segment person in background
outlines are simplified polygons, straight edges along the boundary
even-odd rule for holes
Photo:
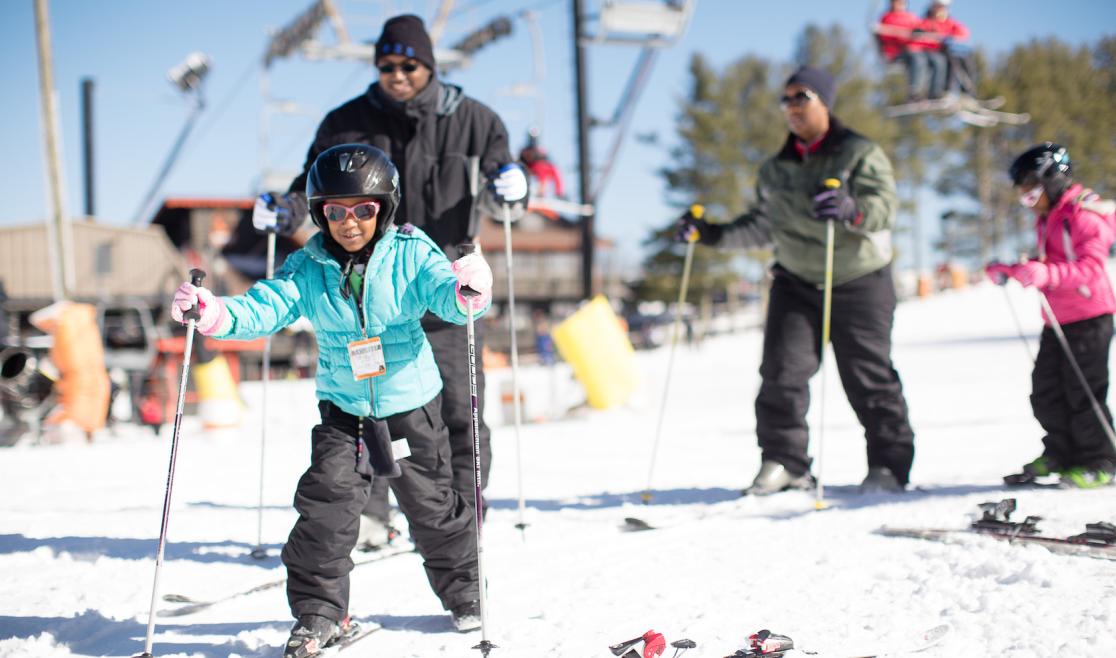
[[[944,56],[948,64],[945,85],[941,92],[957,91],[968,96],[975,96],[975,80],[971,49],[961,43],[969,38],[970,32],[968,28],[950,16],[951,0],[933,0],[918,28],[926,35],[918,43],[929,52],[936,52]],[[933,88],[931,98],[937,98],[933,94]]]
[[[730,223],[720,225],[684,215],[678,228],[678,239],[691,241],[695,236],[704,244],[756,249],[774,243],[773,279],[765,327],[760,389],[755,404],[757,436],[763,463],[747,493],[768,494],[794,488],[813,488],[806,416],[810,403],[809,380],[820,368],[827,233],[827,222],[835,223],[831,337],[837,368],[849,401],[866,433],[868,472],[861,485],[863,491],[902,491],[908,483],[914,456],[914,436],[900,379],[891,361],[891,336],[897,299],[892,276],[891,234],[898,205],[891,163],[878,145],[841,124],[831,113],[838,90],[830,73],[804,65],[787,80],[781,104],[789,131],[783,148],[760,167],[754,207]],[[841,182],[836,189],[824,185],[828,178]]]
[[[1111,485],[1116,477],[1116,447],[1109,438],[1113,418],[1106,402],[1109,384],[1109,357],[1116,301],[1107,271],[1108,252],[1114,240],[1114,203],[1101,201],[1096,194],[1073,181],[1072,162],[1064,146],[1048,142],[1034,146],[1017,157],[1008,170],[1022,205],[1030,209],[1035,217],[1038,257],[1018,264],[991,263],[985,268],[989,278],[1000,285],[1013,278],[1025,287],[1034,287],[1045,297],[1055,318],[1044,316],[1045,324],[1032,374],[1031,407],[1044,432],[1042,455],[1024,466],[1021,472],[1004,478],[1011,485],[1029,484],[1047,476],[1060,476],[1061,483],[1085,489]],[[1086,392],[1057,338],[1056,325],[1060,325],[1075,361],[1089,386]],[[1099,403],[1102,420],[1092,402]]]
[[[945,91],[948,62],[936,41],[929,45],[919,38],[923,20],[908,10],[907,0],[891,0],[889,10],[880,19],[876,27],[877,38],[883,57],[889,62],[899,62],[906,68],[908,76],[908,102],[915,102],[928,98],[940,98]]]

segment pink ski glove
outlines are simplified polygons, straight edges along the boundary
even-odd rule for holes
[[[187,281],[179,287],[175,294],[171,309],[171,315],[174,320],[183,324],[187,324],[184,314],[197,304],[200,317],[196,322],[195,327],[199,333],[208,336],[223,332],[227,330],[230,318],[223,302],[205,287],[196,287]]]
[[[1012,277],[1013,270],[1012,266],[998,262],[992,262],[987,265],[985,269],[985,273],[988,279],[997,285],[1005,285],[1008,279]]]
[[[1040,289],[1045,288],[1049,282],[1050,277],[1047,265],[1039,261],[1032,260],[1021,264],[1015,265],[1012,269],[1012,277],[1025,287],[1035,286]]]
[[[463,311],[470,306],[475,311],[483,310],[491,301],[493,279],[491,269],[483,257],[476,253],[471,253],[453,262],[451,266],[457,277],[457,285],[456,292],[458,305]],[[465,285],[480,294],[474,296],[466,297],[461,294],[461,289]]]

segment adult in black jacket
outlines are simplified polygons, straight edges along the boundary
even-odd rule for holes
[[[376,65],[379,77],[365,92],[329,112],[320,124],[301,174],[291,184],[287,195],[257,212],[264,219],[254,222],[259,229],[283,229],[283,224],[297,225],[305,214],[305,176],[319,153],[341,143],[366,143],[387,152],[399,171],[402,194],[396,223],[410,223],[423,229],[453,260],[459,258],[458,244],[472,241],[476,234],[474,205],[478,202],[494,217],[500,204],[510,205],[513,219],[523,211],[528,193],[526,176],[511,156],[505,125],[491,109],[464,94],[461,88],[438,80],[432,44],[420,18],[402,14],[387,21],[376,45]],[[442,416],[449,430],[454,487],[467,505],[474,504],[473,446],[465,328],[428,315],[422,323],[443,379]],[[477,377],[483,486],[487,482],[491,460],[489,428],[483,422],[484,374],[478,359]],[[365,516],[385,524],[388,520],[387,481],[377,478]],[[482,184],[479,196],[475,194],[470,179],[471,161],[478,159]],[[391,486],[406,486],[405,477],[391,480]],[[477,353],[484,342],[478,323]],[[269,210],[279,226],[267,226]]]

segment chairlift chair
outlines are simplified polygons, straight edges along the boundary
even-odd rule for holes
[[[596,39],[601,42],[634,44],[646,47],[668,47],[683,34],[692,14],[696,0],[604,0],[599,15],[599,29]]]
[[[990,99],[979,99],[969,94],[949,92],[941,98],[913,101],[885,107],[882,114],[890,118],[927,114],[954,115],[965,123],[978,127],[992,127],[999,124],[1022,125],[1030,122],[1030,115],[1026,113],[1012,113],[999,111],[1006,101],[1001,95]],[[872,34],[881,58],[883,58],[883,43],[881,37],[889,34],[903,36],[909,33],[902,28],[878,24],[879,2],[873,2],[869,17],[869,29]],[[961,88],[975,89],[976,85],[974,80],[966,77],[958,81]],[[951,76],[963,77],[967,75],[963,67],[951,67]],[[895,62],[888,62],[889,66]]]

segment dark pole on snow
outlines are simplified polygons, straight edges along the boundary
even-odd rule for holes
[[[586,85],[584,34],[584,18],[582,0],[573,0],[572,5],[577,124],[579,184],[580,202],[584,205],[592,204],[590,179],[591,171],[591,158],[589,144],[590,121],[588,114],[588,103]],[[595,209],[582,218],[581,229],[582,275],[582,296],[587,299],[593,295],[594,234]]]

